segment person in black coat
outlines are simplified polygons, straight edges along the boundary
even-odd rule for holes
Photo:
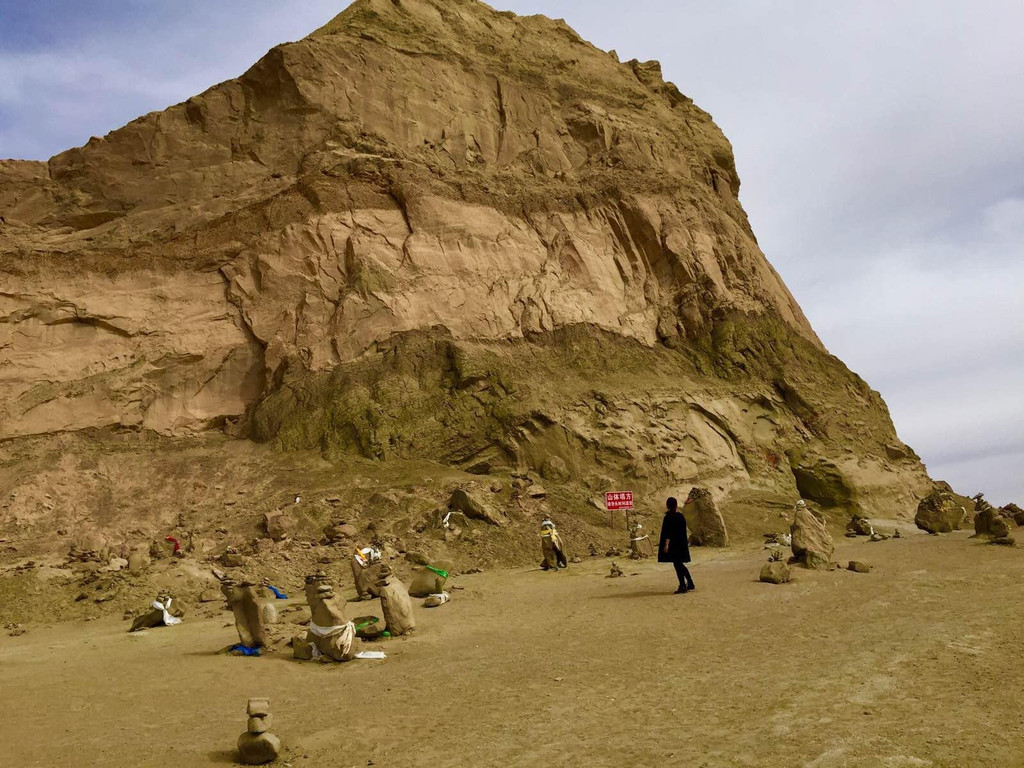
[[[667,509],[662,526],[658,554],[658,562],[672,562],[679,581],[679,587],[675,594],[682,594],[695,589],[692,578],[685,564],[690,561],[686,521],[682,513],[678,511],[678,503],[676,498],[670,496],[666,503]]]

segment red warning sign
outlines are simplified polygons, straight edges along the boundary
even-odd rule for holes
[[[633,492],[610,492],[606,494],[606,507],[608,511],[621,510],[633,510]]]

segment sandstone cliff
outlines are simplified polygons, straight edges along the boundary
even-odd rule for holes
[[[742,208],[731,147],[711,118],[663,77],[658,62],[622,62],[581,39],[562,22],[497,12],[475,0],[360,0],[304,40],[275,47],[244,75],[44,162],[0,162],[0,440],[102,428],[142,429],[168,439],[222,429],[287,450],[316,450],[330,461],[423,459],[479,474],[543,466],[556,456],[571,472],[551,481],[578,489],[568,507],[623,481],[659,493],[699,481],[727,500],[762,491],[783,498],[800,493],[827,506],[912,514],[929,481],[917,457],[897,439],[882,399],[824,349],[791,295],[760,251]]]

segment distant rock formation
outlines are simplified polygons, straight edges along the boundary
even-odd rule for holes
[[[529,492],[538,499],[555,484],[628,476],[652,493],[698,480],[721,488],[721,499],[750,487],[852,510],[912,513],[931,485],[917,456],[898,440],[882,398],[823,348],[791,294],[761,252],[738,198],[740,184],[730,145],[710,116],[663,78],[658,62],[623,62],[583,40],[561,21],[500,13],[475,0],[358,0],[326,26],[297,42],[276,46],[243,75],[47,161],[0,161],[0,389],[0,440],[106,427],[148,430],[167,438],[211,429],[325,455],[428,459],[483,474],[498,466],[543,471],[547,488]]]

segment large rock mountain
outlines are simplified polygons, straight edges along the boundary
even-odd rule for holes
[[[289,449],[317,450],[330,461],[419,459],[480,474],[532,467],[585,498],[627,482],[658,493],[698,482],[736,504],[760,494],[809,497],[824,505],[911,513],[929,481],[916,455],[898,440],[881,397],[825,350],[782,281],[760,251],[738,198],[740,185],[730,145],[710,116],[663,78],[658,62],[623,62],[587,43],[561,21],[498,12],[475,0],[360,0],[306,39],[276,47],[240,77],[49,160],[0,162],[0,441],[102,429],[136,429],[168,441],[213,429]]]

